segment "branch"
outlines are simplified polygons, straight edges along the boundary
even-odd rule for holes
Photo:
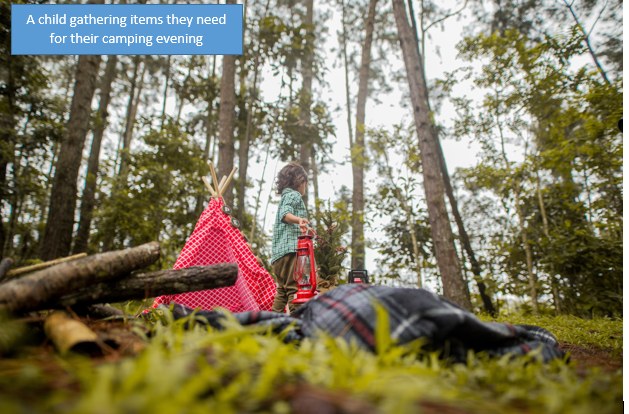
[[[608,4],[608,0],[606,0],[597,17],[593,23],[589,31],[588,32],[588,36],[593,32],[594,28],[602,16],[602,15]]]
[[[567,6],[574,20],[581,32],[589,52],[599,72],[607,85],[611,84],[597,57],[597,56],[592,47],[589,38],[589,34],[585,30],[572,7],[573,3],[569,4],[567,0],[563,0],[565,5]]]
[[[18,268],[10,270],[6,273],[6,278],[13,278],[21,275],[54,266],[61,263],[70,261],[85,257],[87,256],[87,253],[80,253],[75,255],[60,258],[28,266]]]
[[[226,287],[234,284],[238,275],[238,266],[234,262],[209,266],[199,266],[175,270],[165,270],[154,272],[131,275],[114,282],[103,282],[66,294],[57,300],[41,304],[40,309],[58,306],[64,306],[83,305],[99,303],[110,303],[144,299],[157,296],[189,292]]]
[[[158,260],[160,254],[158,242],[152,242],[137,247],[124,250],[103,253],[64,263],[32,273],[21,278],[8,281],[0,286],[0,309],[11,311],[25,311],[35,309],[40,305],[69,292],[84,288],[93,284],[118,278],[129,273],[134,270],[146,267]]]
[[[425,33],[433,26],[444,21],[449,18],[461,12],[466,8],[468,1],[469,0],[465,0],[463,6],[459,9],[451,13],[447,14],[440,19],[437,20],[428,25],[423,31]]]

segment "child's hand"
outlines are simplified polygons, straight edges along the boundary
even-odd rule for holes
[[[298,224],[302,233],[306,233],[308,228],[309,221],[307,219],[303,218],[299,218],[299,222]]]

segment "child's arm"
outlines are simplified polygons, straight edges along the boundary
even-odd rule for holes
[[[299,217],[291,213],[287,213],[283,218],[282,221],[283,221],[288,224],[298,224],[302,232],[304,232],[307,230],[307,226],[310,222],[306,219],[301,217]]]

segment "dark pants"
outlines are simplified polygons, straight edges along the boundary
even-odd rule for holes
[[[277,292],[274,301],[272,309],[275,312],[284,313],[286,305],[289,304],[289,312],[292,312],[296,306],[290,303],[294,298],[294,296],[297,291],[297,286],[296,282],[293,278],[293,272],[296,261],[296,253],[291,253],[283,256],[272,264],[272,268],[277,287]]]

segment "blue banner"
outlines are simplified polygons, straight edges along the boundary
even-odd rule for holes
[[[243,35],[243,5],[192,5],[188,4],[166,5],[118,5],[68,4],[62,5],[12,5],[11,25],[11,49],[13,55],[140,55],[144,54],[157,55],[242,55]]]

